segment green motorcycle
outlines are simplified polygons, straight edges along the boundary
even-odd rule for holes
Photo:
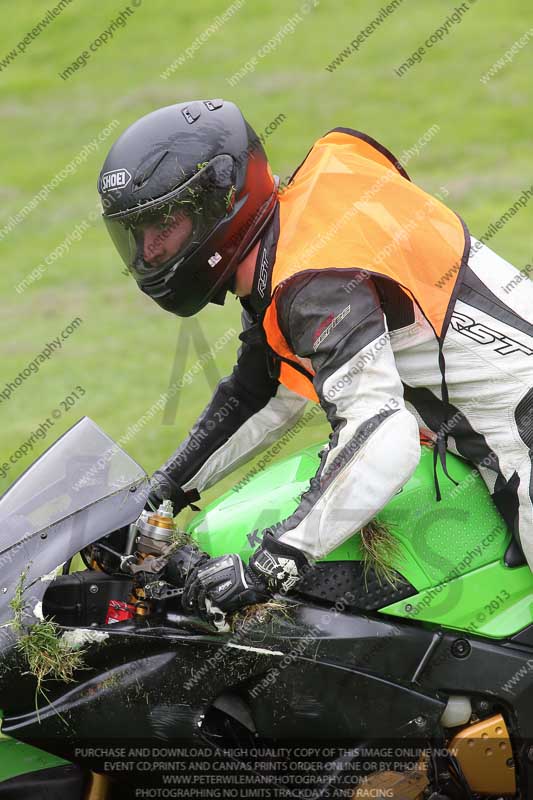
[[[0,499],[0,701],[5,739],[0,741],[0,799],[16,800],[195,796],[208,785],[196,759],[199,747],[212,775],[218,769],[251,782],[227,797],[391,797],[419,799],[533,798],[533,574],[520,556],[478,473],[468,463],[449,454],[447,467],[459,485],[441,480],[442,501],[435,502],[432,448],[424,446],[417,470],[363,534],[357,533],[313,568],[293,594],[234,617],[232,632],[223,634],[181,609],[180,590],[159,580],[139,583],[135,569],[149,555],[162,559],[182,540],[163,510],[141,513],[150,487],[145,471],[86,417],[47,450]],[[290,515],[318,467],[318,447],[310,447],[244,480],[194,517],[186,534],[212,556],[237,551],[246,561],[260,542],[261,530]],[[38,672],[28,659],[32,637],[42,635],[45,627],[63,649],[62,669]],[[73,570],[72,557],[81,552],[85,568]],[[278,766],[265,769],[265,748]]]

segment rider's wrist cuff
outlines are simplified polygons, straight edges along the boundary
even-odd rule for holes
[[[194,510],[200,510],[193,503],[200,499],[200,493],[195,489],[184,491],[164,470],[158,470],[154,473],[153,478],[157,483],[154,493],[161,500],[168,499],[172,500],[174,513],[176,514],[184,508],[189,506]]]

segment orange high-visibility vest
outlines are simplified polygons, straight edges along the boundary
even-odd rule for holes
[[[308,369],[309,378],[299,370],[300,360],[289,348],[278,323],[275,297],[282,284],[297,273],[322,269],[357,269],[391,279],[401,286],[419,307],[433,328],[441,345],[453,306],[461,268],[466,263],[470,246],[470,237],[461,219],[441,202],[413,184],[395,157],[376,142],[363,134],[345,129],[335,129],[317,141],[285,190],[280,196],[280,231],[272,274],[272,295],[263,318],[263,326],[269,346],[281,360],[280,381],[290,389],[312,400],[318,400],[311,381],[312,370]]]

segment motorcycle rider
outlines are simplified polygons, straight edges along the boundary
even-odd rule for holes
[[[294,588],[309,567],[363,527],[411,477],[420,457],[420,429],[432,438],[444,471],[446,447],[476,464],[507,524],[533,568],[532,454],[533,450],[533,290],[528,280],[509,292],[520,273],[470,234],[461,219],[441,202],[413,184],[395,156],[366,134],[338,127],[318,140],[281,193],[258,137],[233,102],[218,100],[182,102],[154,111],[130,126],[110,149],[99,178],[105,223],[118,251],[142,291],[169,312],[182,316],[197,314],[208,302],[223,304],[228,291],[242,302],[242,343],[232,375],[222,380],[188,436],[152,478],[152,500],[172,499],[175,514],[236,467],[273,442],[295,423],[309,399],[320,402],[333,429],[316,474],[291,517],[266,530],[248,565],[236,554],[198,561],[187,580],[183,603],[205,615],[233,610]],[[517,563],[516,548],[509,563]]]

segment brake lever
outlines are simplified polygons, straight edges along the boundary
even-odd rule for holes
[[[129,567],[137,562],[137,557],[134,555],[129,555],[125,556],[121,555],[120,558],[120,571],[129,575],[131,575],[131,571]]]
[[[157,600],[164,600],[183,595],[184,589],[173,587],[164,581],[159,580],[148,583],[143,587],[143,589],[146,599]]]

